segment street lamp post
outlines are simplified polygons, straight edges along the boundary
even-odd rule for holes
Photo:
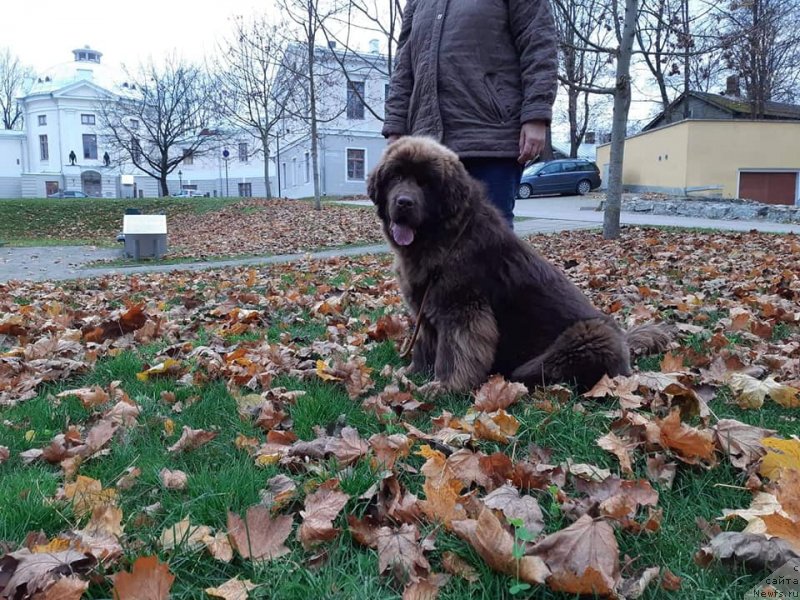
[[[183,189],[182,182],[182,171],[180,170],[178,171],[179,179],[180,191],[184,190]]]
[[[230,154],[228,150],[224,149],[222,153],[223,158],[225,163],[225,173],[226,193],[226,197],[230,197],[229,192],[228,168],[228,162]]]

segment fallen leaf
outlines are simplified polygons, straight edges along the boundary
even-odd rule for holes
[[[332,453],[342,465],[348,465],[353,463],[368,452],[369,446],[367,442],[360,437],[357,430],[351,427],[344,427],[341,432],[340,436],[331,440],[326,449],[327,451]]]
[[[171,470],[163,467],[159,473],[159,477],[162,484],[166,489],[177,490],[185,490],[188,484],[188,476],[185,472],[178,470]]]
[[[175,578],[171,573],[167,564],[160,563],[156,556],[138,557],[134,563],[131,572],[120,572],[114,575],[113,596],[115,600],[169,600],[169,591]]]
[[[718,445],[729,457],[734,466],[741,469],[746,469],[756,462],[766,454],[766,450],[762,444],[763,439],[774,435],[777,431],[755,427],[733,419],[722,419],[712,428]]]
[[[487,495],[483,500],[485,506],[491,509],[500,510],[510,522],[512,518],[520,520],[532,540],[544,529],[545,524],[542,512],[536,499],[527,495],[521,496],[518,490],[510,485],[504,485]]]
[[[200,429],[193,429],[187,426],[183,426],[182,434],[178,441],[167,449],[171,453],[193,450],[205,444],[214,439],[217,435],[217,431],[207,431]]]
[[[73,510],[78,517],[92,512],[96,507],[116,503],[117,494],[115,489],[111,488],[103,489],[100,481],[84,476],[78,476],[74,483],[65,484],[64,495],[66,499],[72,501]]]
[[[793,549],[787,541],[777,538],[767,538],[760,534],[741,532],[723,532],[711,539],[708,545],[704,546],[695,557],[695,561],[706,567],[714,558],[725,564],[742,564],[753,570],[764,570],[773,571],[779,568],[791,560],[800,560],[800,553]]]
[[[620,463],[620,467],[623,474],[629,475],[633,475],[631,450],[637,446],[637,443],[628,442],[617,436],[614,432],[610,432],[596,441],[597,445],[601,448],[614,454],[618,459]]]
[[[646,470],[649,478],[653,481],[658,483],[667,489],[671,489],[677,470],[677,464],[673,462],[669,462],[665,454],[656,454],[647,458],[646,463]]]
[[[292,479],[285,475],[279,474],[267,481],[267,487],[260,492],[262,504],[274,511],[278,509],[286,503],[293,497],[296,490],[296,483]]]
[[[442,554],[442,566],[444,570],[453,575],[458,576],[471,583],[476,583],[479,579],[479,574],[473,567],[462,558],[453,552],[447,551]]]
[[[681,422],[679,409],[673,409],[665,419],[657,419],[652,423],[648,424],[648,439],[654,439],[664,447],[672,450],[678,459],[690,464],[696,464],[701,461],[705,461],[711,464],[715,462],[715,449],[713,433],[709,430],[700,430]]]
[[[98,562],[93,556],[71,549],[55,552],[33,553],[26,548],[14,552],[10,552],[0,557],[0,584],[5,585],[0,590],[0,597],[12,599],[31,597],[34,593],[45,590],[53,582],[64,576],[86,573]]]
[[[218,533],[213,535],[208,535],[203,538],[203,543],[205,544],[206,548],[213,558],[227,563],[231,561],[233,557],[233,549],[228,536],[222,533]]]
[[[237,576],[227,581],[219,587],[210,588],[206,588],[205,591],[208,595],[214,598],[220,598],[223,600],[247,600],[249,592],[259,586],[246,579],[240,581]]]
[[[516,402],[523,396],[528,393],[527,387],[521,383],[507,381],[500,375],[494,375],[477,391],[474,406],[476,410],[484,412],[494,412],[501,409],[505,409]]]
[[[660,571],[660,567],[652,567],[643,570],[635,575],[622,581],[619,587],[619,595],[626,600],[640,598],[645,592],[647,588],[652,582],[658,578]]]
[[[171,550],[177,547],[182,547],[191,551],[200,549],[204,547],[206,538],[211,535],[211,529],[203,525],[192,525],[187,517],[186,518],[164,529],[160,537],[160,541],[161,547],[165,550]]]
[[[800,407],[800,389],[776,382],[772,377],[762,380],[757,379],[745,373],[733,373],[727,383],[733,392],[738,404],[741,408],[758,409],[763,405],[766,396],[770,397],[777,403],[786,408],[795,408]]]
[[[426,577],[417,581],[414,581],[408,584],[403,591],[402,600],[437,600],[440,589],[449,581],[449,575],[431,573]]]
[[[304,510],[299,512],[303,520],[298,530],[298,538],[305,549],[309,550],[323,541],[328,541],[332,539],[338,534],[339,530],[333,527],[333,521],[344,507],[349,499],[348,495],[338,490],[338,481],[334,479],[326,482],[314,493],[306,497]]]
[[[419,531],[415,525],[404,523],[397,529],[386,527],[381,527],[376,534],[376,540],[379,562],[379,573],[383,573],[390,569],[396,580],[401,583],[418,580],[430,571],[430,565],[424,556],[422,547],[419,542]]]
[[[759,470],[760,474],[772,480],[778,479],[783,469],[791,469],[800,470],[800,439],[794,438],[786,440],[772,437],[762,439],[762,444],[766,449],[766,454],[762,460]]]
[[[585,514],[569,527],[549,535],[533,546],[532,552],[544,561],[552,574],[546,580],[551,590],[574,594],[592,594],[604,596],[614,595],[620,582],[619,550],[612,527],[606,521],[593,519]]]
[[[285,515],[278,516],[273,521],[268,508],[261,506],[253,506],[248,509],[244,520],[234,513],[228,512],[228,533],[231,544],[243,558],[251,558],[255,560],[270,560],[287,554],[289,550],[284,544],[292,529],[292,517]]]
[[[72,396],[76,396],[86,408],[92,408],[108,402],[110,398],[109,394],[96,384],[93,388],[81,388],[63,391],[56,395],[57,398],[66,398]]]
[[[67,576],[59,579],[52,585],[32,596],[32,600],[80,600],[84,593],[88,588],[90,582],[82,580],[76,576]]]
[[[664,568],[662,572],[661,587],[668,591],[677,591],[681,588],[682,582],[682,578],[676,575],[670,570],[668,568]]]
[[[518,560],[514,555],[515,542],[513,537],[502,525],[500,521],[490,509],[483,509],[476,520],[472,519],[455,521],[451,524],[456,534],[472,546],[486,563],[495,570],[517,578],[521,581],[532,584],[543,584],[550,574],[548,567],[539,556],[524,556]]]

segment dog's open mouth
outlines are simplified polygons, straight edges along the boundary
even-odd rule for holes
[[[399,246],[408,246],[414,241],[415,233],[411,227],[393,222],[392,221],[390,228],[390,232],[393,239]]]

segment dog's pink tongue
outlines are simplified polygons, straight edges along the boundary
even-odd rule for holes
[[[397,244],[403,246],[410,245],[414,239],[414,230],[407,226],[394,223],[393,222],[390,229],[392,237]]]

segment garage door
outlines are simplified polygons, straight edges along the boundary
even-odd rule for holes
[[[794,205],[797,193],[797,172],[740,172],[739,197],[771,204]]]

